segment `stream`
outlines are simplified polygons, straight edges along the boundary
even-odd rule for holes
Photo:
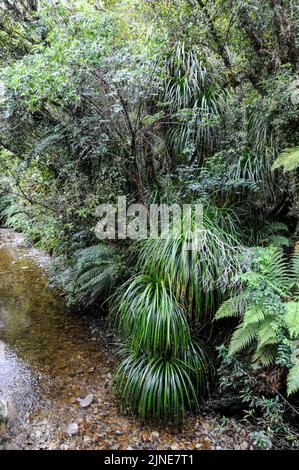
[[[104,319],[90,317],[83,312],[75,313],[69,311],[62,297],[48,287],[44,267],[39,266],[39,257],[43,257],[42,251],[36,255],[36,250],[27,247],[21,235],[0,228],[0,400],[5,400],[9,404],[11,425],[3,431],[0,427],[0,449],[34,449],[131,450],[138,449],[163,450],[235,448],[237,440],[244,441],[245,431],[237,436],[219,435],[216,418],[189,417],[180,429],[170,426],[145,426],[132,417],[120,414],[117,399],[113,396],[112,377],[114,364],[112,339]],[[87,403],[83,401],[88,396]]]
[[[70,368],[78,374],[82,373],[81,362],[84,358],[84,374],[87,366],[92,366],[91,355],[98,360],[100,359],[98,350],[90,339],[90,330],[79,317],[74,321],[74,316],[69,313],[62,299],[52,291],[46,288],[46,279],[41,269],[36,266],[32,261],[21,257],[20,249],[13,247],[0,247],[0,365],[1,369],[0,380],[1,396],[11,403],[20,417],[26,416],[27,412],[32,412],[50,394],[58,387],[60,399],[64,400],[69,393],[67,389],[61,388],[60,377],[64,375],[64,371]]]
[[[94,394],[94,401],[100,401],[95,397],[98,392],[97,384],[109,381],[110,376],[109,371],[110,363],[106,354],[107,343],[104,337],[99,344],[99,326],[83,315],[70,312],[61,297],[47,286],[47,279],[42,268],[26,256],[26,248],[15,243],[8,231],[1,229],[0,234],[0,399],[7,400],[18,418],[18,422],[22,425],[37,412],[42,416],[49,417],[52,409],[63,408],[69,421],[72,416],[72,405],[78,405],[80,397],[84,398],[85,394]]]

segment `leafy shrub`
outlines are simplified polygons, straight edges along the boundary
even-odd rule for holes
[[[217,348],[219,364],[218,370],[219,384],[219,395],[218,400],[220,407],[222,402],[227,403],[230,407],[234,407],[242,410],[242,415],[240,415],[241,422],[246,423],[250,438],[254,447],[264,449],[269,449],[273,448],[280,449],[292,448],[298,446],[298,437],[292,423],[293,418],[296,418],[296,412],[278,391],[281,381],[284,376],[280,367],[274,365],[266,369],[261,365],[252,365],[250,361],[250,357],[239,357],[235,355],[230,355],[227,349],[223,344]]]

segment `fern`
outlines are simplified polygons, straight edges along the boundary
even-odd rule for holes
[[[283,151],[280,155],[275,161],[272,167],[273,171],[274,170],[278,168],[283,167],[284,171],[284,172],[288,172],[296,170],[299,166],[299,147],[293,147],[295,148],[290,148]]]
[[[29,226],[30,222],[30,215],[22,205],[18,202],[16,198],[9,195],[9,196],[3,198],[1,202],[4,207],[1,212],[1,216],[4,220],[6,226],[20,232],[25,230]]]
[[[215,316],[215,320],[218,320],[223,318],[238,317],[240,316],[244,309],[245,301],[243,293],[235,296],[228,299],[222,303]]]
[[[260,323],[257,338],[258,342],[257,347],[257,351],[261,350],[264,347],[270,345],[274,345],[278,343],[278,342],[275,325],[275,320],[273,317],[269,317],[264,320],[264,321]]]
[[[295,342],[299,337],[299,301],[296,290],[299,277],[299,258],[296,251],[291,260],[287,260],[281,251],[273,248],[265,249],[253,249],[255,255],[252,264],[253,271],[241,276],[245,285],[240,293],[225,301],[220,307],[216,315],[216,320],[227,317],[242,316],[242,320],[235,330],[231,338],[229,348],[229,355],[233,355],[255,344],[255,350],[252,357],[253,362],[266,366],[277,364],[281,365],[279,351],[282,346],[287,346],[287,355],[282,365],[289,367],[287,382],[287,391],[289,395],[299,391],[299,360],[291,354],[290,344],[296,346]],[[242,313],[238,305],[244,305],[243,298],[247,299],[247,306]]]
[[[290,369],[288,373],[287,380],[287,391],[288,395],[290,395],[294,393],[299,391],[299,361],[298,359]]]
[[[299,334],[299,302],[290,302],[286,304],[285,309],[286,310],[285,317],[285,322],[290,334],[291,338],[296,338]]]
[[[276,358],[277,350],[277,345],[275,344],[269,344],[271,345],[266,345],[258,349],[253,356],[253,361],[261,363],[263,366],[267,367],[274,363]]]
[[[258,305],[254,304],[251,304],[246,311],[244,315],[244,326],[247,326],[251,324],[263,321],[265,317],[265,313],[262,308]]]
[[[273,246],[278,247],[288,246],[290,245],[290,241],[289,238],[282,236],[275,235],[271,237],[269,237],[269,244]]]
[[[258,323],[254,323],[244,326],[244,323],[241,323],[236,329],[232,336],[229,347],[229,355],[232,355],[244,349],[250,345],[256,338],[258,334],[259,328]]]
[[[238,326],[231,339],[230,352],[232,354],[241,350],[248,346],[255,340],[257,340],[256,356],[263,360],[262,353],[265,346],[270,345],[277,344],[277,329],[280,323],[280,316],[284,309],[285,304],[289,309],[290,303],[284,304],[282,299],[291,292],[291,288],[293,284],[293,273],[290,274],[290,266],[281,250],[271,248],[267,249],[263,248],[253,249],[252,271],[245,274],[241,278],[245,284],[239,294],[225,301],[220,307],[216,315],[216,319],[241,315],[243,316],[242,323]],[[290,317],[290,313],[285,315],[285,322],[293,320],[292,327],[294,329],[295,316]],[[246,308],[240,311],[240,305],[245,305],[246,300]]]
[[[297,283],[299,282],[299,252],[295,252],[294,257],[293,255],[292,266],[292,271],[294,278]]]
[[[73,273],[78,292],[87,304],[93,303],[100,296],[108,297],[112,287],[116,285],[122,274],[122,263],[115,250],[107,246],[95,245],[82,250],[75,252],[76,262],[73,269]]]
[[[286,259],[283,252],[277,248],[273,254],[270,261],[265,278],[267,283],[271,285],[280,295],[286,295],[291,287],[292,283],[292,279],[290,275],[290,269],[289,264]]]

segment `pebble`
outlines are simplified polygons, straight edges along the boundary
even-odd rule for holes
[[[92,394],[88,394],[84,399],[80,399],[79,397],[78,401],[79,403],[82,408],[86,408],[90,406],[94,400],[94,395]]]
[[[111,450],[119,450],[120,449],[120,445],[118,444],[117,444],[113,446],[112,445]]]
[[[79,430],[79,428],[78,423],[73,422],[73,423],[68,424],[65,429],[66,434],[70,435],[68,436],[73,436],[78,434]]]
[[[173,450],[179,450],[180,448],[179,444],[177,443],[173,443],[170,445],[172,451]]]

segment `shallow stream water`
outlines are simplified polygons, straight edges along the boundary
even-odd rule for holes
[[[70,389],[67,385],[70,381],[70,376],[82,376],[82,373],[88,375],[88,369],[100,363],[102,352],[98,344],[92,336],[90,327],[83,316],[69,312],[63,300],[58,294],[46,287],[47,281],[42,269],[33,260],[23,257],[24,248],[10,245],[6,243],[6,232],[2,230],[0,234],[0,398],[7,400],[11,403],[20,417],[32,412],[39,406],[50,404],[51,399],[63,401],[70,395]]]

